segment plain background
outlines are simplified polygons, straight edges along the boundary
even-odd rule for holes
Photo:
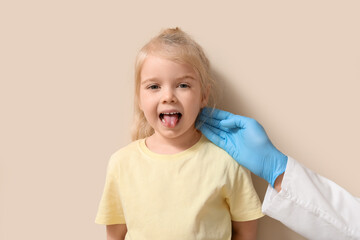
[[[360,78],[360,1],[214,1],[36,1],[0,1],[0,104],[1,108],[0,193],[0,239],[8,240],[23,239],[105,239],[105,227],[93,224],[104,185],[107,162],[112,153],[129,143],[133,104],[133,67],[136,53],[145,42],[165,28],[178,26],[190,34],[206,50],[223,92],[219,107],[254,118],[264,126],[273,142],[284,153],[293,157],[306,166],[336,182],[355,195],[360,196],[359,177],[360,96],[359,92]],[[272,219],[265,217],[260,220],[258,239],[294,240],[303,238]],[[254,183],[262,200],[267,183],[254,176]]]

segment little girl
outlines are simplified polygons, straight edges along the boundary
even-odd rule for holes
[[[105,186],[95,223],[107,225],[107,239],[155,240],[164,239],[168,240],[213,239],[256,239],[256,219],[263,216],[259,199],[253,187],[249,171],[240,166],[224,151],[206,139],[195,127],[195,121],[201,109],[210,102],[213,83],[210,71],[209,62],[200,46],[190,37],[178,28],[165,30],[143,47],[137,57],[135,71],[135,116],[133,142],[113,154],[109,162]]]

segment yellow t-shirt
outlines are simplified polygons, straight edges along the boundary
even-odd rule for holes
[[[128,231],[125,239],[135,240],[140,239],[188,239],[231,239],[231,221],[248,221],[262,217],[261,204],[253,187],[250,172],[238,164],[223,150],[202,136],[200,140],[190,148],[180,153],[167,155],[153,153],[146,147],[144,139],[138,140],[119,150],[112,155],[108,166],[107,176],[104,190],[95,222],[99,224],[126,224]]]

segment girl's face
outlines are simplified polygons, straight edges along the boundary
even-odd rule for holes
[[[195,121],[201,108],[206,106],[207,99],[202,97],[201,85],[198,74],[188,64],[182,64],[160,57],[151,55],[146,58],[143,64],[140,75],[141,78],[139,96],[140,100],[139,108],[143,111],[148,123],[152,126],[155,131],[155,135],[160,136],[166,139],[174,139],[195,134]]]

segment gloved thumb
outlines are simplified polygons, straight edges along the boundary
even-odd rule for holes
[[[243,128],[246,124],[248,120],[248,118],[243,116],[241,116],[237,115],[239,116],[234,116],[230,118],[222,120],[220,123],[220,126],[232,129],[230,128]]]
[[[227,119],[220,121],[220,125],[223,127],[228,128],[232,129],[230,128],[235,128],[237,127],[236,122],[234,118],[230,118],[232,119]]]

